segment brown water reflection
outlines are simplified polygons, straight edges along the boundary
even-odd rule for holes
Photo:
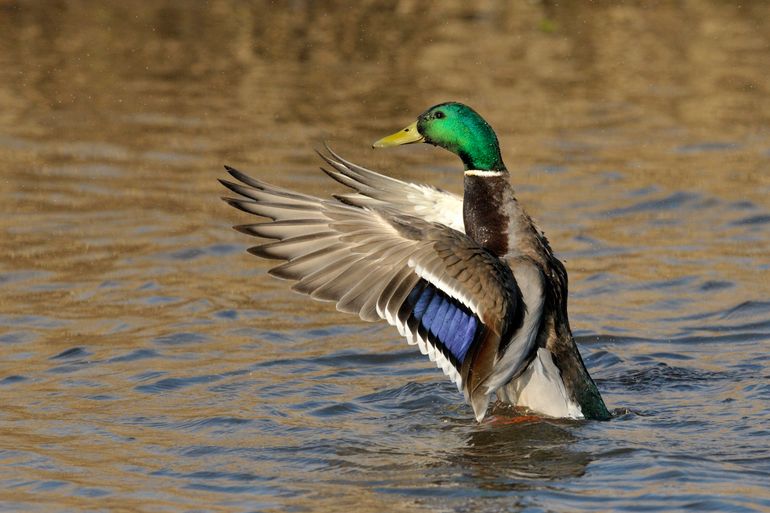
[[[33,3],[0,0],[0,459],[0,509],[26,511],[109,509],[119,511],[381,510],[499,510],[754,509],[768,508],[768,385],[770,175],[770,5],[766,2],[440,2],[395,1],[327,2],[98,3],[81,1]],[[458,191],[455,157],[426,146],[375,153],[370,142],[402,126],[428,105],[451,99],[467,102],[485,115],[497,130],[521,197],[567,262],[572,284],[571,315],[589,364],[610,405],[638,411],[607,424],[476,427],[451,386],[384,327],[366,325],[287,292],[284,284],[264,277],[265,265],[242,252],[249,242],[227,228],[244,219],[221,204],[217,178],[224,162],[290,187],[321,195],[339,190],[320,173],[313,150],[328,140],[343,154],[370,167]]]

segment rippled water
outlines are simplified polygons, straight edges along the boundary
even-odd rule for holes
[[[332,2],[233,3],[19,3],[0,1],[0,505],[2,511],[770,511],[770,74],[770,6],[763,2],[662,2],[647,10],[642,4],[519,2],[468,7],[462,2],[363,1],[352,7]],[[284,186],[320,195],[341,191],[320,172],[312,150],[327,140],[346,157],[390,174],[460,191],[459,165],[451,155],[426,146],[373,151],[370,142],[399,128],[428,106],[451,98],[472,104],[496,127],[521,200],[546,231],[571,274],[571,320],[588,366],[617,418],[609,422],[477,423],[452,384],[385,325],[364,324],[289,292],[286,284],[266,277],[267,264],[244,253],[251,241],[229,228],[245,219],[218,200],[225,162]]]

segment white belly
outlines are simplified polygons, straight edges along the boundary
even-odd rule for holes
[[[526,407],[536,413],[555,418],[564,418],[583,419],[584,415],[579,405],[572,400],[567,393],[560,372],[553,362],[550,351],[543,348],[539,348],[536,356],[530,364],[520,376],[497,391],[498,398],[513,405]]]

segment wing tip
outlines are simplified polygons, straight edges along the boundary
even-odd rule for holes
[[[254,206],[258,204],[254,201],[245,199],[223,196],[219,198],[232,207],[243,212],[260,217],[263,217],[274,221],[277,219],[273,216],[263,213],[258,213],[244,205],[247,204]]]
[[[228,165],[224,165],[225,170],[232,176],[242,182],[247,183],[242,178],[242,177],[246,177],[246,175],[240,171],[235,168]]]
[[[262,237],[262,238],[279,240],[282,237],[274,235],[269,235],[260,229],[265,225],[269,225],[271,223],[266,222],[264,223],[256,223],[235,225],[231,227],[240,233],[254,237]]]
[[[271,243],[267,243],[262,245],[254,246],[247,248],[247,252],[257,257],[272,260],[285,260],[273,254],[270,250]]]
[[[264,190],[267,185],[266,183],[261,181],[246,174],[231,166],[225,164],[224,168],[227,172],[230,175],[241,183],[259,190]],[[221,182],[223,181],[220,179],[218,180]],[[226,187],[228,186],[223,183]]]
[[[243,186],[239,184],[230,181],[222,178],[218,178],[219,183],[229,190],[239,195],[244,196],[243,192],[239,191]]]

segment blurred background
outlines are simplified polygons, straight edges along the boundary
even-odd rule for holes
[[[0,508],[4,511],[293,511],[465,511],[768,511],[769,507],[770,347],[770,2],[706,0],[646,2],[458,1],[118,2],[0,0],[0,413]],[[325,196],[342,190],[321,172],[315,151],[326,142],[348,159],[394,176],[461,192],[460,163],[452,154],[426,145],[372,151],[371,142],[410,123],[424,109],[449,99],[469,103],[496,128],[518,197],[544,230],[570,273],[570,316],[584,359],[617,418],[608,423],[536,422],[518,425],[476,424],[453,385],[386,326],[365,324],[289,292],[287,284],[265,276],[269,264],[244,253],[253,241],[229,228],[249,219],[219,201],[224,164],[301,192]]]

